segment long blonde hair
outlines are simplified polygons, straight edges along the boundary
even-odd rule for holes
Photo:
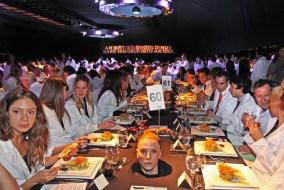
[[[81,102],[80,98],[76,95],[75,90],[77,85],[79,81],[82,81],[87,83],[88,89],[86,96],[84,97],[86,101],[90,106],[91,104],[92,112],[94,111],[93,108],[94,102],[90,92],[91,91],[91,87],[89,78],[85,75],[78,75],[75,79],[73,85],[73,92],[72,99],[73,99],[75,103],[77,108],[82,115],[81,111],[83,102]]]

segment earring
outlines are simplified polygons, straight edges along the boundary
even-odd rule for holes
[[[27,141],[29,140],[29,135],[27,135],[23,138]]]

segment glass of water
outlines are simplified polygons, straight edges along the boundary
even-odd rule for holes
[[[199,168],[200,167],[200,163],[198,159],[198,156],[191,154],[187,154],[186,159],[185,157],[185,162],[186,168],[190,171],[192,182],[196,181],[195,180],[196,174],[196,172]],[[192,188],[195,189],[195,185],[194,184]]]
[[[126,148],[128,144],[128,131],[126,130],[122,130],[118,132],[118,137],[119,141],[118,146],[121,148]]]
[[[119,151],[118,146],[106,146],[105,151],[105,158],[107,163],[111,166],[113,166],[117,164],[119,160]]]

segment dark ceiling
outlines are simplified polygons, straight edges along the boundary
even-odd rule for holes
[[[98,10],[98,5],[94,3],[94,0],[7,0],[2,2],[47,17],[66,25],[64,26],[57,26],[53,24],[49,24],[0,8],[0,21],[8,22],[14,24],[24,27],[37,28],[41,30],[54,30],[59,32],[79,34],[82,27],[79,26],[80,23],[86,26],[92,26],[117,29],[124,33],[124,35],[112,40],[104,40],[105,43],[116,44],[172,44],[177,51],[182,51],[198,53],[202,53],[224,51],[233,51],[265,44],[279,43],[283,43],[284,39],[284,0],[173,0],[174,13],[172,15],[141,19],[137,18],[119,18],[106,15],[102,13]]]

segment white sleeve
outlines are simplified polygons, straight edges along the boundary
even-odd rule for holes
[[[115,97],[113,93],[112,92],[110,93],[105,92],[100,98],[97,104],[98,124],[104,120],[109,118],[113,116],[113,112],[115,111],[117,106],[117,102]]]

